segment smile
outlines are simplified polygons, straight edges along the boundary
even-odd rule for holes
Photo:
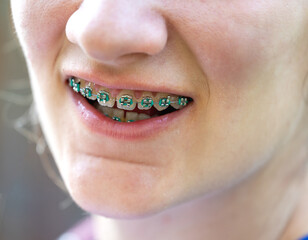
[[[136,92],[132,90],[119,90],[115,91],[82,79],[74,77],[69,77],[69,86],[76,92],[82,95],[94,108],[107,117],[115,121],[128,123],[157,117],[168,114],[187,107],[192,100],[192,98],[184,96],[180,96],[172,94],[158,92],[154,93],[150,92]]]

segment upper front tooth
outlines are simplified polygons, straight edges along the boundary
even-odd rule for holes
[[[133,91],[129,90],[122,90],[118,96],[116,98],[117,103],[117,107],[120,109],[131,110],[135,109],[136,105],[136,99],[134,97]]]
[[[154,106],[158,111],[162,111],[166,109],[170,105],[176,109],[180,109],[185,107],[189,102],[188,98],[184,96],[180,96],[172,95],[165,93],[156,93],[155,98],[151,92],[143,92],[140,98],[136,99],[134,91],[130,90],[116,90],[121,92],[115,98],[114,89],[112,95],[110,90],[79,78],[72,77],[69,80],[70,85],[74,91],[79,92],[85,97],[93,100],[97,99],[98,103],[102,106],[106,106],[112,108],[117,100],[117,108],[127,110],[134,110],[137,104],[139,110],[147,110]]]
[[[162,111],[169,107],[170,103],[170,95],[163,93],[157,93],[156,98],[155,96],[155,101],[154,106],[158,111]]]
[[[110,108],[114,106],[115,102],[115,99],[111,97],[109,92],[105,90],[102,89],[97,92],[97,99],[98,103],[102,106],[110,107]]]
[[[154,104],[153,95],[151,92],[143,92],[140,99],[139,98],[138,105],[138,109],[142,110],[146,110],[151,109],[151,108]]]

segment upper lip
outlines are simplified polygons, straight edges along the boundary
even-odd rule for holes
[[[182,96],[191,97],[193,100],[193,93],[189,91],[183,87],[177,86],[172,86],[171,82],[165,82],[164,85],[158,85],[159,80],[158,82],[152,81],[145,81],[145,79],[138,78],[125,75],[126,76],[120,75],[112,75],[102,71],[95,72],[90,70],[91,71],[84,71],[77,69],[69,70],[63,69],[62,73],[62,77],[64,81],[68,80],[70,77],[74,77],[82,79],[86,81],[94,83],[110,89],[122,89],[142,91],[156,92],[160,92],[173,94]]]

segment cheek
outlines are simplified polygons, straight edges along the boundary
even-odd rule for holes
[[[18,0],[11,1],[14,24],[27,60],[34,65],[40,65],[45,64],[49,60],[54,61],[57,54],[63,44],[63,42],[65,35],[65,29],[66,23],[69,17],[78,7],[77,1],[53,0],[55,1],[37,0],[30,0],[26,1]]]
[[[263,1],[240,0],[236,1],[208,1],[203,4],[201,0],[191,3],[175,5],[176,10],[166,8],[167,14],[172,22],[188,44],[191,50],[201,64],[209,82],[213,81],[213,85],[218,84],[225,87],[229,84],[235,84],[240,85],[245,83],[252,73],[260,69],[261,65],[268,64],[269,59],[272,59],[286,50],[286,44],[290,44],[290,37],[294,36],[296,30],[300,24],[298,20],[302,17],[297,15],[305,12],[297,2],[290,3],[287,8],[283,2],[277,0],[269,1]]]
[[[281,1],[255,1],[258,3],[248,0],[228,1],[221,1],[225,6],[219,6],[218,1],[209,0],[207,4],[196,6],[191,3],[187,4],[186,8],[178,7],[176,11],[167,14],[180,35],[184,37],[185,41],[206,75],[198,84],[204,86],[203,82],[207,82],[210,89],[209,104],[202,109],[204,123],[193,136],[200,136],[194,145],[195,156],[205,156],[209,161],[199,162],[195,172],[202,172],[198,175],[207,179],[218,179],[217,173],[221,173],[222,179],[237,179],[245,173],[254,170],[270,158],[288,136],[291,124],[294,120],[293,116],[298,116],[299,94],[299,79],[289,77],[298,63],[298,56],[303,53],[295,48],[299,45],[304,46],[303,42],[293,40],[298,36],[304,36],[301,32],[308,23],[303,24],[303,19],[307,19],[305,11],[298,1],[288,3],[288,7]],[[211,158],[216,160],[210,162]]]

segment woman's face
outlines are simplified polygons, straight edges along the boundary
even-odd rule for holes
[[[224,1],[207,0],[139,0],[12,0],[13,17],[18,36],[25,54],[30,74],[34,97],[45,136],[67,187],[74,200],[87,211],[113,217],[133,217],[152,213],[236,183],[270,161],[290,141],[306,111],[303,94],[308,66],[308,2],[304,0],[283,1],[279,0],[232,0]],[[80,78],[82,88],[89,83],[94,93],[103,90],[108,92],[111,99],[116,98],[121,109],[130,97],[139,102],[146,96],[171,96],[173,105],[179,107],[178,100],[181,95],[193,100],[185,107],[172,113],[140,110],[137,119],[142,119],[140,113],[148,113],[152,118],[133,122],[119,122],[103,115],[107,110],[114,118],[118,114],[122,121],[129,120],[121,115],[131,112],[112,109],[107,106],[96,109],[99,104],[89,104],[81,94],[74,92],[68,81],[71,76],[75,81],[75,89]],[[127,99],[121,98],[126,94],[130,95]],[[153,114],[162,115],[156,118]]]

